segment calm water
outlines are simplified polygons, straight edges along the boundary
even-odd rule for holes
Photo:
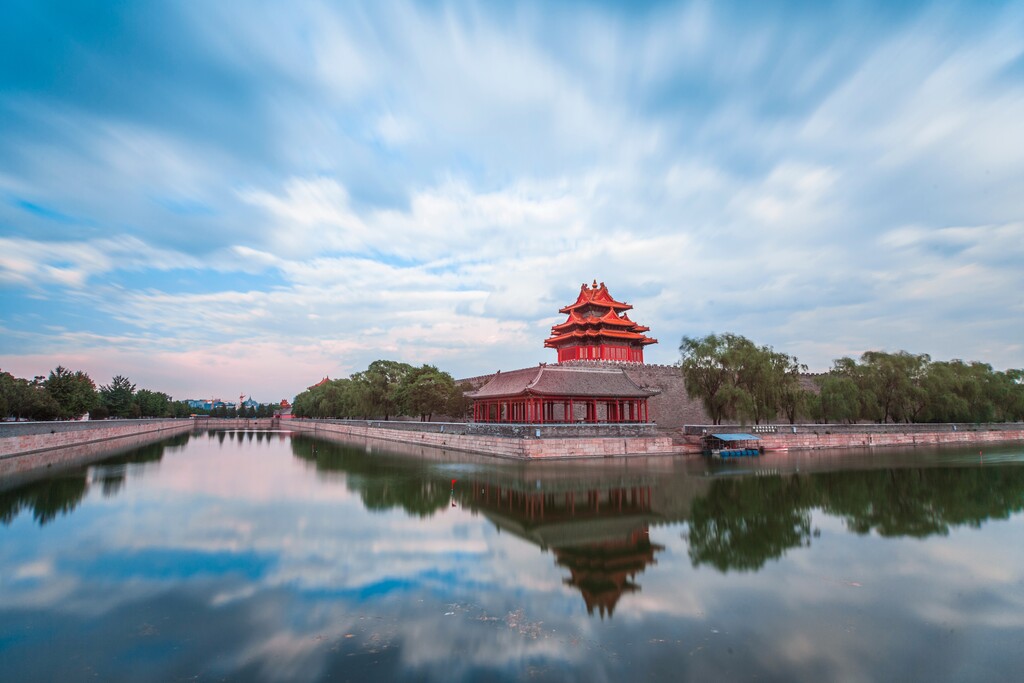
[[[0,491],[0,679],[7,681],[633,680],[928,681],[1020,680],[1024,653],[1024,447],[897,453],[777,456],[719,466],[697,459],[658,458],[566,463],[513,463],[450,453],[445,457],[336,445],[282,433],[224,432],[179,437],[73,471]]]

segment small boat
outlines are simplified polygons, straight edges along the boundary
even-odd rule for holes
[[[707,435],[702,438],[703,449],[705,454],[720,458],[754,457],[760,455],[762,451],[758,443],[760,439],[755,435],[744,433],[724,433]]]

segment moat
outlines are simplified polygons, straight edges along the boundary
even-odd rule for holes
[[[183,435],[16,485],[0,480],[0,672],[11,681],[646,680],[1015,680],[1024,657],[1024,446],[772,454],[745,462],[714,462],[691,456],[576,461],[524,462],[376,444],[349,446],[278,431],[223,431]]]

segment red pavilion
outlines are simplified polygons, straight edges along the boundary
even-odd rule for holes
[[[552,327],[552,335],[544,343],[546,347],[557,349],[559,362],[574,360],[601,360],[624,361],[643,363],[643,347],[658,341],[643,334],[650,329],[632,322],[625,311],[632,309],[631,305],[616,300],[610,295],[604,281],[599,284],[595,281],[590,287],[583,283],[576,302],[560,309],[559,313],[568,314],[567,321]]]
[[[476,391],[468,394],[473,400],[473,419],[477,422],[526,423],[649,423],[648,398],[658,392],[638,386],[622,369],[606,361],[643,363],[643,347],[658,341],[643,334],[650,329],[634,323],[625,312],[633,307],[611,297],[605,285],[594,282],[589,288],[584,282],[576,302],[559,310],[569,316],[566,322],[552,327],[552,336],[545,340],[545,347],[557,349],[559,364],[498,373]]]

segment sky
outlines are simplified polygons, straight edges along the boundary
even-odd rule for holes
[[[796,356],[813,371],[826,371],[835,358],[881,349],[989,362],[998,370],[1024,365],[1024,3],[650,3],[288,2],[147,3],[7,1],[0,27],[0,369],[27,378],[61,365],[86,371],[100,385],[116,374],[178,398],[251,396],[264,402],[289,398],[324,377],[345,377],[379,358],[434,364],[460,378],[557,360],[542,342],[583,283],[602,282],[660,342],[644,351],[648,363],[675,364],[681,337],[729,331]]]

